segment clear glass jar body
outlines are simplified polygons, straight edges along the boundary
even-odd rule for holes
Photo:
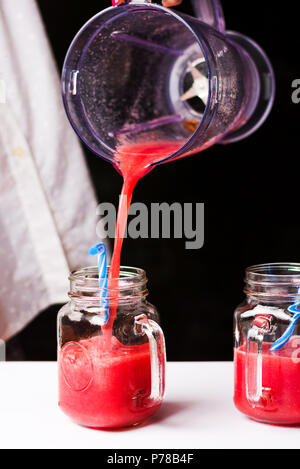
[[[146,288],[147,280],[145,272],[139,269],[121,268],[118,291],[110,292],[109,303],[110,314],[115,314],[115,319],[111,330],[105,328],[105,316],[107,312],[99,293],[97,268],[88,268],[71,275],[71,290],[69,294],[71,301],[61,309],[58,315],[58,359],[59,381],[59,406],[68,416],[81,425],[99,428],[111,428],[124,427],[139,424],[157,411],[163,400],[165,389],[165,346],[163,334],[158,324],[159,318],[156,308],[146,301],[148,292]]]
[[[268,423],[287,425],[300,423],[300,322],[299,318],[300,306],[300,264],[268,264],[250,267],[246,272],[246,300],[235,310],[235,343],[234,354],[235,386],[234,399],[235,405],[239,411],[256,420]]]

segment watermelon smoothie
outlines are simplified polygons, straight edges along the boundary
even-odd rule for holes
[[[263,398],[259,404],[253,406],[248,402],[246,394],[246,383],[245,378],[246,360],[245,345],[234,350],[235,386],[234,402],[237,409],[253,419],[268,423],[287,425],[296,424],[300,424],[300,354],[297,350],[300,346],[300,337],[294,336],[281,351],[269,351],[271,344],[263,344],[262,371]],[[256,355],[250,352],[250,358],[249,363],[256,364]]]
[[[148,418],[156,412],[160,406],[161,402],[151,402],[149,398],[151,387],[151,365],[149,344],[134,346],[123,346],[114,336],[111,341],[111,347],[108,352],[104,347],[104,342],[100,335],[77,343],[70,343],[65,345],[60,353],[59,362],[59,404],[62,410],[73,420],[81,425],[98,428],[110,428],[125,427],[137,424]]]

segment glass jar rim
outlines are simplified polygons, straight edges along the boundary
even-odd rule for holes
[[[288,301],[300,297],[300,263],[296,263],[278,262],[279,263],[262,264],[254,265],[246,269],[245,286],[244,291],[247,296],[252,297],[277,298],[278,300],[284,300]]]
[[[110,288],[109,293],[109,297],[113,297],[116,298],[124,295],[128,295],[131,291],[133,296],[147,294],[146,286],[148,281],[145,270],[133,267],[121,266],[120,269],[120,276],[117,280],[118,288]],[[87,296],[91,295],[95,298],[95,293],[98,298],[106,297],[107,291],[102,295],[99,289],[99,279],[98,268],[95,266],[80,269],[75,271],[70,274],[69,278],[71,285],[71,290],[69,295],[73,297],[80,296]],[[108,265],[108,273],[110,267]]]
[[[251,266],[246,269],[246,281],[252,281],[262,283],[266,282],[267,283],[294,283],[292,284],[299,283],[300,285],[300,263],[277,262],[279,263],[273,263],[259,264]]]

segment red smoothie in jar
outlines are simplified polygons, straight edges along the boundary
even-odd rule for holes
[[[150,348],[148,343],[136,346],[123,346],[114,336],[111,341],[111,349],[107,350],[101,335],[76,343],[72,342],[65,345],[59,354],[58,364],[59,368],[59,404],[62,410],[77,423],[85,426],[101,428],[111,428],[131,426],[140,423],[155,413],[160,406],[160,402],[153,403],[149,398],[151,390],[151,367]]]
[[[296,424],[300,424],[300,337],[294,336],[281,350],[275,351],[269,351],[271,344],[263,344],[262,367],[262,373],[263,397],[259,403],[254,406],[248,402],[246,394],[246,359],[245,346],[239,348],[234,350],[235,386],[234,402],[238,410],[250,417],[263,422],[286,425]],[[256,364],[256,356],[254,353],[250,355],[249,363]]]

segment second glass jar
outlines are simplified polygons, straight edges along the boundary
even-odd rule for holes
[[[268,423],[289,425],[300,423],[300,264],[278,263],[272,264],[258,265],[248,268],[246,272],[245,286],[246,300],[235,310],[235,348],[234,352],[235,370],[235,405],[240,411],[253,419]]]

